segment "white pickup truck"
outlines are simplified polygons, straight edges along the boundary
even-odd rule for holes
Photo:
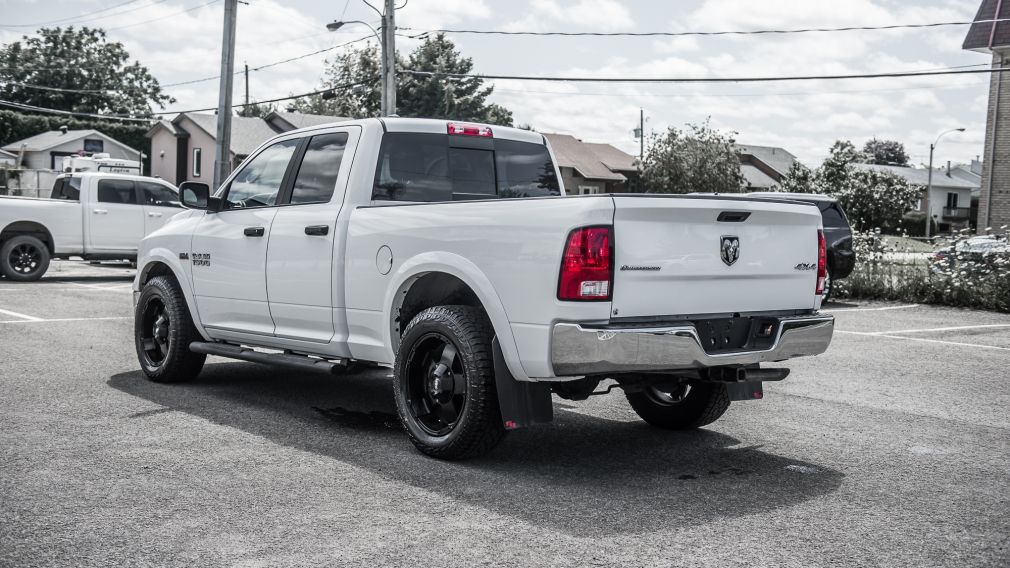
[[[413,444],[432,457],[458,459],[479,455],[496,445],[508,430],[552,419],[551,393],[573,400],[586,399],[604,379],[624,389],[631,406],[646,422],[662,428],[695,428],[715,421],[733,401],[762,398],[762,382],[783,379],[789,370],[759,365],[824,352],[832,337],[833,317],[818,313],[825,273],[825,251],[818,208],[801,202],[728,196],[610,195],[565,197],[551,149],[541,134],[509,128],[421,119],[388,118],[353,121],[284,133],[261,146],[211,195],[207,185],[187,182],[179,186],[186,211],[142,241],[135,284],[135,344],[142,370],[152,381],[177,382],[195,378],[208,355],[340,372],[364,363],[392,366],[397,412]]]
[[[0,197],[0,274],[15,281],[31,281],[40,279],[48,269],[50,259],[78,256],[88,260],[135,260],[139,244],[143,237],[164,225],[171,216],[181,211],[177,190],[173,185],[156,178],[108,173],[76,173],[57,176],[50,199],[40,198]]]

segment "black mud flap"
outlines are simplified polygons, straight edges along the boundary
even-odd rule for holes
[[[497,336],[492,341],[496,389],[504,426],[508,431],[538,423],[547,423],[553,421],[553,409],[550,386],[543,383],[517,381],[511,374],[507,367]]]
[[[727,383],[726,386],[730,401],[736,401],[759,400],[763,398],[763,382],[741,382],[739,383]]]

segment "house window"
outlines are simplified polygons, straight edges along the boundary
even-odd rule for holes
[[[100,139],[85,139],[83,142],[83,148],[85,153],[99,153],[104,152],[104,141]]]
[[[202,167],[201,159],[202,155],[202,148],[193,148],[193,162],[192,177],[201,177]]]
[[[958,208],[958,193],[948,192],[946,202],[947,202],[946,207],[949,209],[954,209]]]
[[[596,186],[592,186],[578,185],[579,195],[593,195],[601,193],[600,187]]]

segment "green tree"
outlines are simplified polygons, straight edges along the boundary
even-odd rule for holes
[[[794,161],[783,180],[773,189],[780,191],[794,193],[818,193],[819,189],[815,182],[815,172],[798,161]]]
[[[397,114],[406,117],[422,117],[463,120],[512,126],[512,113],[500,105],[486,101],[493,91],[493,86],[486,86],[483,80],[475,77],[459,78],[447,77],[443,74],[468,74],[473,72],[473,60],[462,55],[452,42],[443,35],[428,37],[403,60],[397,53],[397,67],[434,73],[429,76],[400,73],[397,77]],[[362,49],[346,51],[327,63],[322,89],[359,84],[360,86],[337,89],[334,98],[324,99],[321,94],[296,101],[291,108],[301,112],[359,118],[379,115],[381,98],[379,77],[381,67],[378,49],[372,45]]]
[[[641,166],[641,180],[646,192],[683,194],[693,192],[708,192],[731,193],[743,191],[744,180],[741,171],[739,158],[733,146],[732,134],[724,134],[712,128],[707,121],[700,125],[689,124],[686,132],[670,127],[663,135],[653,134]]]
[[[901,224],[903,215],[911,209],[922,194],[922,187],[912,185],[904,178],[891,172],[862,169],[852,169],[844,179],[829,194],[837,199],[847,214],[849,220],[855,229],[865,231],[879,228],[886,233],[895,233]]]
[[[851,164],[864,162],[864,157],[850,141],[837,140],[829,151],[829,155],[817,171],[815,182],[819,191],[832,195],[842,190],[852,170]]]
[[[251,102],[248,106],[240,107],[236,114],[241,117],[263,118],[265,117],[276,109],[275,104],[262,104]]]
[[[20,103],[74,112],[152,116],[152,106],[163,108],[175,100],[163,92],[157,80],[138,62],[130,63],[130,56],[121,43],[108,41],[103,30],[84,27],[79,28],[41,28],[36,37],[25,37],[0,48],[0,99]]]
[[[865,142],[863,149],[863,157],[866,163],[885,165],[890,165],[907,166],[909,163],[909,157],[904,146],[901,142],[890,140],[879,140],[875,138]]]

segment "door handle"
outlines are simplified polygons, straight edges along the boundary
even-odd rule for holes
[[[328,234],[329,226],[327,225],[316,225],[314,226],[307,226],[304,231],[306,235],[315,236],[324,236]]]
[[[95,209],[92,211],[96,214],[106,214],[109,212],[105,209]]]
[[[244,229],[244,235],[251,237],[262,237],[265,233],[265,229],[262,227],[248,227]]]
[[[162,213],[156,212],[148,212],[148,216],[151,217],[162,217]]]

